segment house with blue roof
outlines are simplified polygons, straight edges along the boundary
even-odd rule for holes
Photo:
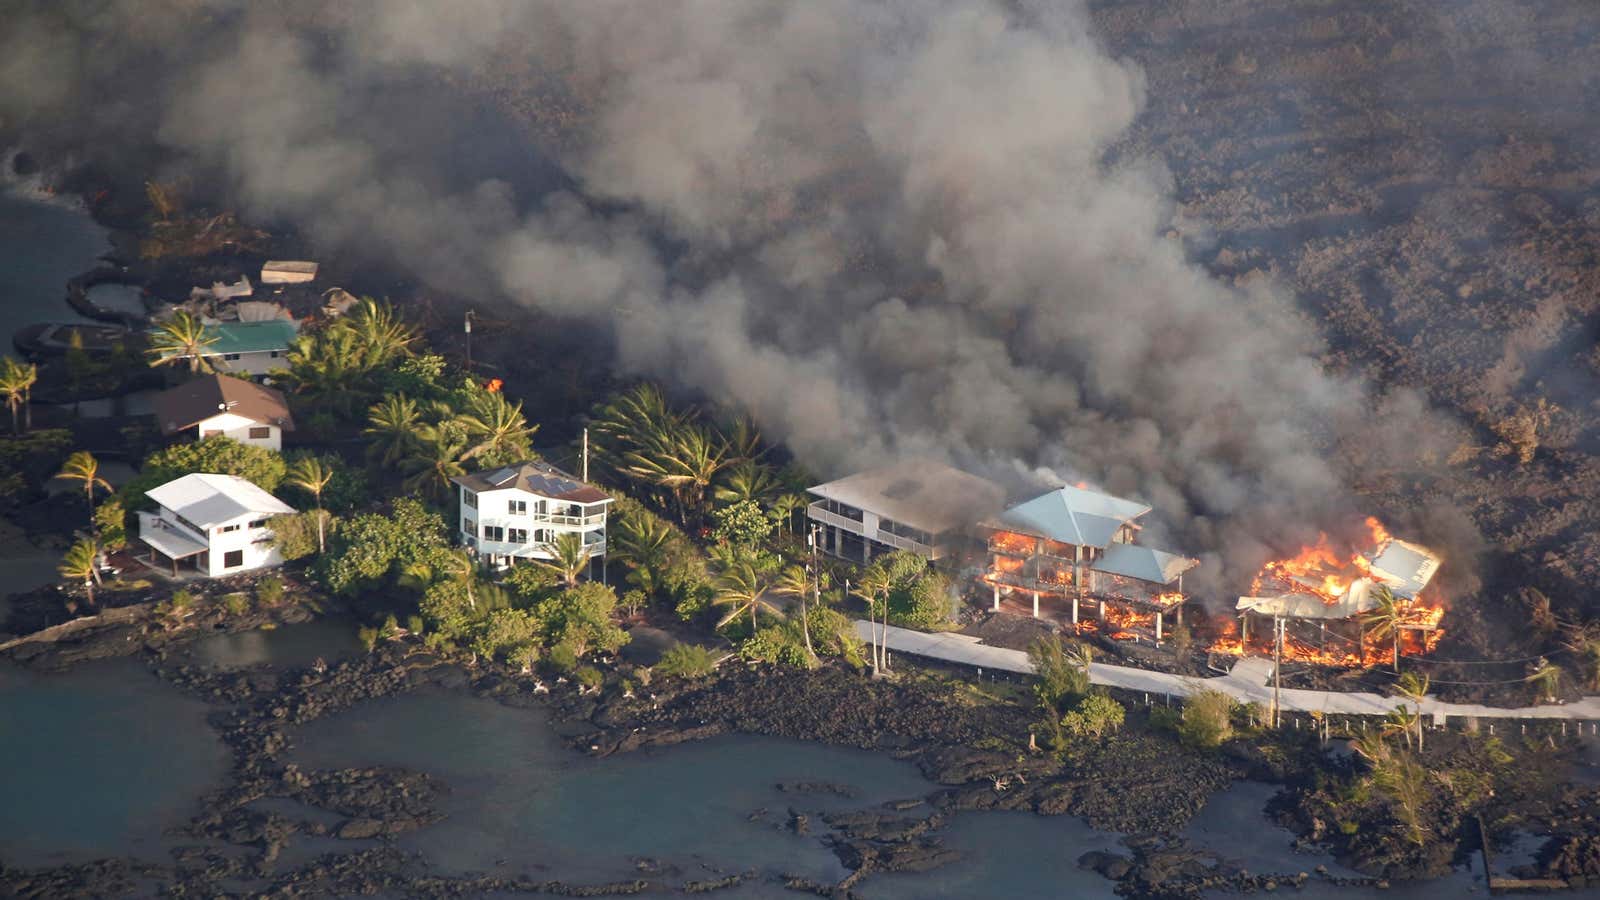
[[[1009,508],[980,525],[987,535],[989,566],[983,579],[992,588],[994,609],[1000,609],[1002,595],[1020,593],[1030,597],[1033,617],[1040,617],[1041,599],[1050,598],[1070,604],[1072,624],[1078,625],[1082,605],[1089,604],[1121,630],[1128,624],[1150,622],[1157,642],[1162,639],[1165,616],[1175,612],[1181,617],[1183,574],[1198,565],[1198,560],[1134,543],[1142,527],[1137,521],[1152,510],[1148,505],[1079,486],[1065,486]]]

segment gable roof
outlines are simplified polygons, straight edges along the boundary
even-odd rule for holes
[[[1021,531],[1065,544],[1102,548],[1110,547],[1119,528],[1150,512],[1150,506],[1087,489],[1068,485],[1006,510],[989,525],[1007,530]]]
[[[251,482],[236,476],[219,474],[191,473],[147,491],[146,496],[159,505],[206,529],[232,521],[246,515],[274,515],[295,513],[294,509]]]
[[[529,461],[524,463],[453,477],[451,481],[476,492],[516,489],[549,498],[584,504],[603,502],[610,499],[604,492],[543,461]]]
[[[909,460],[897,464],[867,471],[809,488],[812,494],[870,512],[902,524],[934,534],[973,523],[993,513],[1004,504],[1005,494],[1001,487],[988,480],[931,460]]]
[[[213,356],[232,353],[283,351],[288,349],[298,334],[298,322],[286,319],[274,319],[266,321],[205,323],[205,335],[213,341],[203,349],[202,356]],[[185,353],[176,352],[167,354],[162,358],[184,358]]]
[[[213,374],[197,377],[156,395],[152,400],[152,406],[163,434],[170,435],[189,429],[204,420],[225,413],[232,413],[263,424],[275,425],[285,430],[293,430],[294,426],[283,393],[242,379]]]
[[[1093,566],[1093,570],[1131,578],[1160,585],[1169,585],[1185,572],[1199,564],[1198,560],[1133,544],[1113,543]]]

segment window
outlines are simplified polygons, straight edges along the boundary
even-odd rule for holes
[[[469,535],[477,536],[477,522],[471,518],[463,519],[462,528],[462,532]]]
[[[236,568],[243,565],[243,550],[232,550],[224,552],[223,563],[223,568]]]
[[[252,530],[263,528],[268,525],[268,519],[257,519],[259,520],[254,520],[248,523],[247,527]]]
[[[225,361],[237,361],[241,358],[241,354],[235,353],[222,354]]]
[[[279,358],[281,354],[281,351],[274,350],[269,353],[270,358]]]
[[[478,502],[476,493],[463,489],[462,498],[463,505],[470,509],[478,509]]]
[[[234,532],[240,530],[241,525],[235,524],[218,528],[216,531],[219,534]]]
[[[504,542],[504,528],[500,526],[484,526],[483,531],[483,539],[488,541],[499,542]]]
[[[527,529],[517,528],[510,528],[508,531],[508,539],[510,543],[519,544],[526,544],[528,541],[528,533]]]
[[[525,500],[517,499],[509,500],[509,513],[512,515],[525,515],[527,512],[527,504]]]
[[[851,520],[859,522],[862,521],[862,514],[861,509],[829,499],[824,501],[823,508],[827,511]]]
[[[203,429],[201,432],[201,438],[203,439],[221,435],[223,432],[219,429]]]
[[[248,435],[250,439],[266,439],[271,437],[271,428],[268,426],[254,426],[249,428]]]

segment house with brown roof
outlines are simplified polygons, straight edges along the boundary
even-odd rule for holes
[[[554,560],[554,542],[565,533],[582,534],[584,548],[591,560],[606,554],[606,516],[611,499],[602,491],[543,461],[531,461],[451,478],[459,489],[458,534],[463,545],[487,558],[492,565],[505,566],[517,560]]]
[[[279,391],[239,378],[214,374],[197,377],[155,396],[152,403],[162,434],[170,436],[192,431],[197,440],[220,435],[248,444],[280,451],[283,431],[293,430],[294,424],[283,394]]]

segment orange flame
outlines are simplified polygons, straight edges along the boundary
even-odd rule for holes
[[[496,377],[489,380],[485,385],[485,391],[492,393],[499,393],[503,387],[504,381],[500,378]]]

